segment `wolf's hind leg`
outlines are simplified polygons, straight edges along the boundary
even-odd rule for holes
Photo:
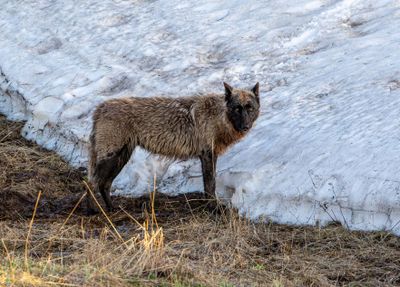
[[[112,211],[113,207],[112,201],[110,195],[110,191],[111,185],[116,176],[117,176],[128,161],[131,155],[134,148],[127,147],[129,146],[124,144],[123,148],[116,152],[112,152],[108,154],[105,158],[101,159],[96,165],[93,175],[95,179],[95,192],[100,192],[108,210]]]

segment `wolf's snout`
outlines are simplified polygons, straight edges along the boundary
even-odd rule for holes
[[[242,129],[242,131],[247,132],[249,129],[250,131],[251,126],[244,126]]]

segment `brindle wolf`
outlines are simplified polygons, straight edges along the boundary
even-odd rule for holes
[[[113,209],[110,193],[111,184],[129,159],[135,147],[139,146],[152,153],[176,159],[198,158],[201,160],[204,188],[207,197],[213,197],[215,190],[216,163],[218,157],[230,146],[245,136],[259,115],[260,103],[258,82],[251,90],[236,89],[224,82],[225,93],[175,98],[162,97],[144,98],[135,97],[112,99],[104,102],[97,107],[93,116],[93,127],[90,139],[90,151],[89,176],[95,192],[100,192],[109,210]]]

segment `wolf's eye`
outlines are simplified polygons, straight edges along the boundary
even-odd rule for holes
[[[246,110],[247,110],[251,112],[255,109],[250,105],[249,104],[245,106]]]
[[[241,107],[237,107],[233,110],[237,113],[240,113],[241,109]]]

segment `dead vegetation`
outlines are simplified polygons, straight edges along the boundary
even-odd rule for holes
[[[85,190],[84,177],[80,172],[72,169],[55,154],[44,150],[18,136],[22,124],[9,122],[0,116],[0,286],[222,286],[400,286],[400,238],[383,232],[365,233],[348,231],[337,225],[332,225],[325,228],[297,227],[273,224],[256,224],[239,217],[230,210],[216,216],[205,211],[197,195],[183,196],[171,198],[158,194],[153,198],[130,199],[116,198],[120,210],[111,214],[86,217],[79,202]]]

